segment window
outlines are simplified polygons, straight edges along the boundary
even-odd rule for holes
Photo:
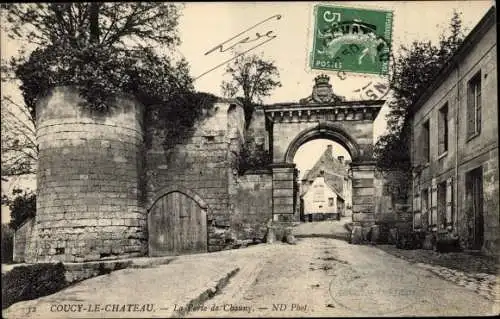
[[[467,138],[470,138],[479,134],[481,127],[481,72],[479,72],[468,82],[467,103]]]
[[[382,194],[383,196],[387,196],[391,194],[391,185],[387,184],[384,184],[383,187]]]
[[[422,126],[422,138],[421,142],[422,146],[422,159],[424,164],[429,162],[430,160],[430,131],[429,120],[427,120]]]
[[[334,199],[332,198],[328,198],[329,205],[330,207],[334,205]]]
[[[441,155],[448,151],[448,103],[447,103],[439,110],[438,123],[438,135],[439,133],[438,142],[439,143],[438,150],[438,154]]]
[[[317,184],[318,188],[314,190],[313,197],[313,202],[322,202],[325,200],[324,197],[324,189],[322,186],[324,185],[318,185]]]

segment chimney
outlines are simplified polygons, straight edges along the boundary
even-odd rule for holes
[[[340,163],[343,163],[344,159],[344,156],[338,156],[338,159]]]
[[[327,145],[327,150],[331,155],[332,151],[332,145]]]

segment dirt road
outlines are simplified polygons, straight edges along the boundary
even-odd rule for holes
[[[125,269],[84,281],[55,294],[34,300],[14,304],[3,312],[5,318],[58,318],[177,317],[248,317],[291,316],[296,317],[319,316],[383,316],[490,315],[498,313],[495,303],[472,291],[440,278],[426,269],[391,255],[373,246],[351,245],[341,239],[319,238],[299,238],[296,245],[282,244],[262,244],[243,249],[185,256],[180,256],[170,264],[146,269]],[[205,291],[220,292],[211,298]]]
[[[370,246],[351,245],[343,241],[326,238],[303,238],[297,245],[281,250],[263,263],[262,267],[249,268],[238,273],[223,290],[222,294],[216,296],[206,303],[209,309],[219,306],[219,311],[192,312],[192,316],[335,316],[386,316],[475,315],[494,314],[493,303],[470,291],[439,278],[425,270]]]

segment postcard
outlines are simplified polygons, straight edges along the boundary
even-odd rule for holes
[[[500,295],[498,254],[500,250],[496,6],[494,1],[314,1],[308,2],[149,2],[15,3],[1,4],[2,268],[2,316],[6,318],[118,318],[471,316],[498,315]]]

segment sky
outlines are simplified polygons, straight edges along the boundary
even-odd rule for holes
[[[311,94],[314,77],[322,73],[329,75],[334,92],[349,99],[356,99],[359,95],[353,92],[371,81],[387,81],[387,78],[349,73],[343,81],[332,71],[328,72],[310,69],[308,61],[312,45],[312,35],[314,26],[313,7],[318,4],[338,5],[345,7],[393,11],[392,49],[396,49],[403,45],[409,45],[416,40],[424,40],[437,41],[441,30],[445,30],[448,26],[454,10],[461,12],[466,34],[474,27],[495,2],[489,1],[389,1],[349,2],[285,2],[223,3],[189,3],[185,5],[180,23],[180,34],[182,41],[179,50],[189,62],[193,76],[203,75],[194,82],[196,89],[221,95],[220,82],[228,77],[224,75],[224,66],[202,75],[206,72],[231,58],[231,51],[206,53],[216,46],[262,21],[270,19],[226,44],[229,45],[246,36],[253,36],[255,31],[264,34],[272,30],[276,38],[247,53],[256,53],[274,61],[279,70],[282,87],[275,89],[270,97],[264,99],[264,103],[295,102]],[[346,150],[338,144],[327,140],[314,140],[303,145],[298,151],[294,159],[301,174],[307,169],[311,168],[328,144],[332,144],[334,156],[350,157]],[[386,129],[385,118],[388,109],[385,104],[374,123],[374,142]],[[253,47],[254,43],[236,45],[235,50],[241,52]],[[271,17],[281,15],[279,20]]]
[[[264,103],[295,102],[311,94],[314,77],[321,73],[329,75],[334,92],[349,99],[356,99],[360,95],[353,92],[371,81],[387,81],[383,77],[348,74],[343,81],[333,72],[311,70],[307,64],[312,45],[312,35],[314,23],[313,7],[318,4],[338,5],[343,7],[386,10],[394,12],[393,22],[392,43],[393,50],[416,40],[426,40],[437,41],[441,29],[446,29],[454,9],[462,13],[463,23],[467,33],[471,30],[494,3],[493,1],[422,1],[312,2],[195,2],[185,3],[179,23],[179,35],[182,41],[177,50],[177,55],[185,57],[189,63],[192,76],[197,77],[202,74],[231,58],[231,51],[205,53],[221,43],[264,20],[268,20],[244,34],[254,36],[256,31],[263,35],[270,31],[278,37],[249,52],[259,54],[266,58],[274,61],[279,70],[282,86],[273,91],[271,96],[264,99]],[[324,140],[317,140],[305,144],[297,153],[295,159],[298,167],[302,172],[312,166],[327,144],[334,144],[334,156],[343,155],[349,159],[347,152],[335,143]],[[226,78],[223,66],[197,78],[194,84],[197,90],[221,95],[220,84]],[[5,59],[15,55],[21,43],[9,40],[2,31],[1,38],[1,58]],[[374,123],[374,140],[384,132],[387,107],[384,106]],[[2,183],[2,193],[10,192],[14,184],[36,189],[34,179],[21,179],[12,183]],[[22,101],[15,85],[6,86],[2,85],[2,94],[8,94],[18,101]],[[234,50],[241,52],[250,49],[253,43],[235,45]],[[2,206],[2,222],[8,221],[8,211]],[[275,15],[281,15],[280,20],[276,19]]]

